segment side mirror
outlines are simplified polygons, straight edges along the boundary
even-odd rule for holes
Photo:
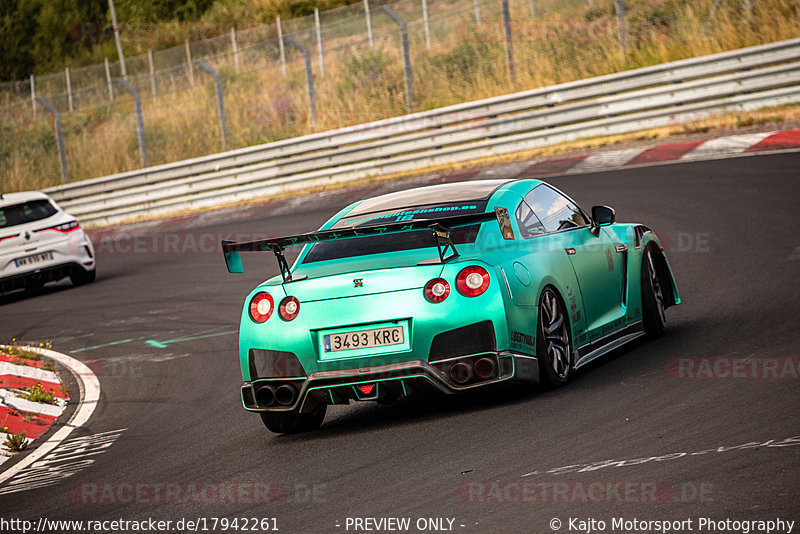
[[[609,225],[615,222],[615,212],[613,208],[606,206],[592,206],[592,217],[594,226],[604,226]]]

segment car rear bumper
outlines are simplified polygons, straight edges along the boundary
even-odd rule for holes
[[[27,282],[42,283],[57,281],[68,276],[74,272],[87,272],[95,270],[96,266],[94,250],[91,241],[80,228],[64,236],[58,236],[47,241],[31,242],[31,247],[17,246],[0,250],[0,291],[5,292],[26,287]],[[30,256],[49,256],[27,265],[19,265],[18,261]]]
[[[4,293],[19,289],[23,289],[30,284],[40,285],[45,283],[58,281],[69,276],[75,272],[85,271],[94,269],[88,269],[75,262],[69,262],[56,265],[52,265],[38,268],[30,271],[0,278],[0,293]]]
[[[539,379],[537,359],[532,356],[503,351],[467,355],[431,363],[419,360],[360,368],[314,372],[304,378],[263,378],[244,383],[241,389],[242,404],[246,410],[256,412],[282,412],[311,413],[321,404],[347,404],[352,400],[380,400],[406,396],[412,391],[422,389],[433,389],[446,394],[457,393],[508,381],[519,381],[537,383]],[[465,374],[454,373],[454,368],[461,370],[468,366],[470,371]],[[477,361],[481,361],[481,373],[476,372]]]

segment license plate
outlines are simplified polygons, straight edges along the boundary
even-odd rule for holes
[[[403,326],[390,327],[328,334],[323,336],[323,346],[325,352],[333,352],[404,344],[404,339]]]
[[[41,253],[21,258],[15,260],[16,267],[21,267],[53,259],[53,253],[49,252],[45,253]]]

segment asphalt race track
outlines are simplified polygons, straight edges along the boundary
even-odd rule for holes
[[[1,518],[111,520],[226,518],[275,518],[280,533],[359,532],[348,518],[411,518],[411,532],[417,532],[417,519],[440,518],[456,532],[551,532],[554,517],[568,533],[570,518],[603,520],[610,533],[613,519],[694,521],[679,531],[700,533],[698,519],[800,520],[800,384],[798,375],[800,288],[800,153],[786,153],[559,177],[550,180],[588,209],[595,203],[614,206],[619,221],[640,221],[654,228],[664,240],[684,304],[669,310],[666,337],[621,349],[577,374],[567,387],[551,392],[510,388],[458,397],[418,396],[385,407],[370,403],[331,408],[320,431],[292,436],[275,436],[240,405],[236,330],[245,293],[278,271],[271,254],[246,256],[244,275],[228,275],[220,253],[154,253],[152,249],[98,252],[98,282],[78,289],[65,282],[33,296],[14,294],[0,297],[0,336],[53,343],[53,348],[89,364],[101,380],[102,398],[90,422],[71,437],[122,430],[114,443],[100,451],[75,451],[94,461],[68,478],[43,488],[0,494]],[[310,232],[348,202],[342,194],[310,199],[299,211],[192,230],[194,235]],[[108,490],[135,484],[181,484],[180,500]],[[207,483],[244,488],[231,499],[191,497],[184,488]],[[255,503],[247,492],[252,483],[271,483],[275,497]]]

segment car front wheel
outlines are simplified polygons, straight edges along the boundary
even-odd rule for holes
[[[646,334],[653,339],[662,336],[665,330],[666,322],[663,286],[659,277],[658,270],[656,267],[656,260],[652,251],[648,248],[643,255],[641,277],[642,311],[643,323]]]

